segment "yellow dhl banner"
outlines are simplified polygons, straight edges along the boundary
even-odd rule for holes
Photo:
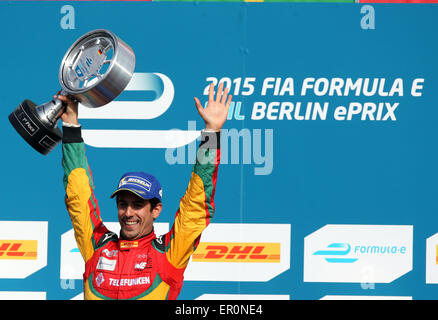
[[[0,240],[0,260],[37,260],[37,250],[38,240]]]
[[[275,263],[280,263],[280,243],[230,243],[208,242],[201,242],[192,256],[192,261],[197,262],[226,262]]]

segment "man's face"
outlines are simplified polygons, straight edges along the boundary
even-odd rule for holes
[[[154,218],[155,220],[160,213],[162,207],[160,202],[152,211],[151,209],[151,205],[149,201],[141,198],[129,191],[122,191],[117,194],[118,219],[121,226],[121,236],[127,240],[134,240],[138,239],[152,231]]]

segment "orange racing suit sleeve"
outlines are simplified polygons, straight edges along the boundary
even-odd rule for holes
[[[85,154],[85,146],[81,136],[81,127],[67,127],[63,126],[63,140],[62,149],[63,155],[62,160],[62,164],[64,171],[63,181],[66,193],[65,198],[65,203],[73,225],[75,238],[80,252],[85,262],[91,258],[95,250],[102,245],[101,241],[104,234],[108,235],[108,231],[102,222],[98,203],[94,195],[94,186],[92,177]],[[108,236],[103,237],[108,240]]]
[[[198,150],[196,160],[191,175],[191,179],[184,195],[180,201],[179,208],[176,213],[174,223],[171,229],[165,236],[164,249],[167,259],[175,268],[183,270],[187,265],[191,256],[196,249],[203,231],[209,224],[214,215],[215,208],[214,199],[218,168],[220,160],[220,132],[201,132],[201,142]]]

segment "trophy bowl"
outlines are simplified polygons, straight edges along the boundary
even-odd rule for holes
[[[104,29],[98,29],[85,34],[75,41],[66,53],[61,63],[59,73],[59,81],[62,88],[61,95],[66,95],[89,108],[95,108],[100,107],[114,100],[125,89],[132,77],[135,66],[135,56],[132,49],[112,32]],[[39,106],[28,99],[24,100],[9,116],[9,120],[14,128],[29,145],[42,154],[47,155],[62,139],[62,132],[56,125],[66,107],[61,100],[55,98]]]

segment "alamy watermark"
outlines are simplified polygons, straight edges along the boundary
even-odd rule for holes
[[[75,10],[73,6],[71,5],[63,5],[60,10],[60,12],[63,16],[61,17],[60,24],[61,28],[65,30],[70,29],[75,29]]]
[[[220,148],[221,152],[220,161],[221,165],[233,165],[237,164],[250,165],[254,165],[254,175],[268,175],[272,173],[273,169],[274,154],[273,137],[274,133],[273,129],[251,129],[245,128],[239,129],[234,128],[230,129],[222,129],[221,132]],[[177,148],[169,148],[165,150],[165,160],[169,165],[182,164],[194,164],[197,154],[197,146],[200,140],[200,136],[196,140],[187,145]],[[196,128],[196,121],[188,121],[188,130],[193,131],[200,130]]]

